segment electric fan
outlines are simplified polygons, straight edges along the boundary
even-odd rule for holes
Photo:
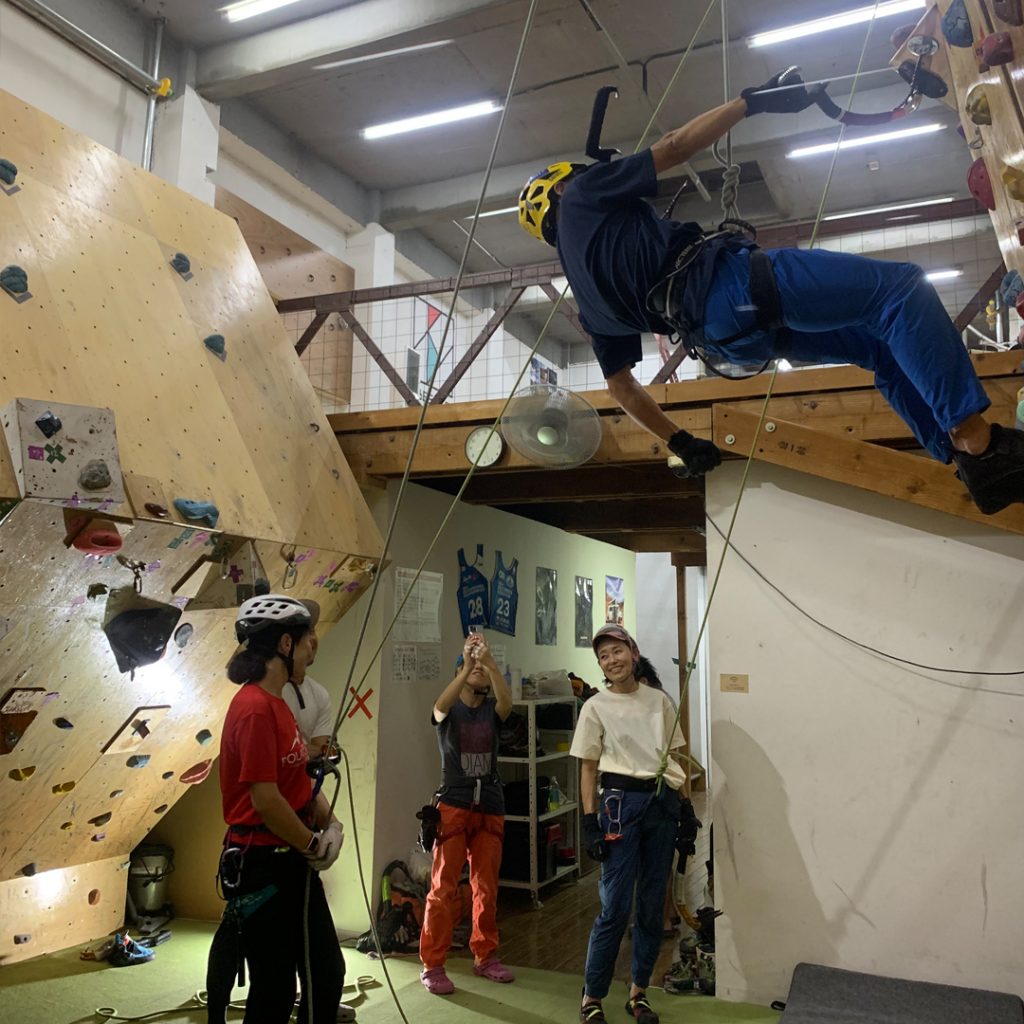
[[[580,395],[550,384],[536,384],[519,390],[513,396],[500,425],[501,434],[510,447],[530,462],[541,467],[572,468],[587,462],[596,452],[602,437],[601,422],[596,410]]]

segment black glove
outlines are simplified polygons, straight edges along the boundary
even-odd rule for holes
[[[435,844],[438,830],[441,820],[441,815],[436,806],[429,804],[424,806],[416,813],[416,817],[420,822],[420,828],[418,840],[419,848],[426,853],[431,853]]]
[[[775,75],[762,85],[745,89],[741,92],[741,96],[747,103],[747,117],[766,112],[777,113],[797,113],[814,104],[825,86],[819,83],[809,88],[804,86],[799,67],[793,66]]]
[[[582,821],[582,827],[585,847],[590,857],[595,860],[601,862],[607,859],[609,853],[603,830],[599,825],[597,813],[583,814]]]
[[[685,874],[687,857],[696,854],[695,841],[699,830],[702,826],[702,822],[696,817],[692,802],[689,798],[681,798],[681,815],[676,834],[675,847],[679,855],[677,865],[677,873]]]
[[[721,452],[713,442],[697,438],[685,430],[678,430],[667,442],[668,449],[684,463],[685,472],[677,471],[677,467],[672,467],[677,476],[690,477],[702,476],[716,467],[721,463]],[[680,471],[684,467],[678,467]]]

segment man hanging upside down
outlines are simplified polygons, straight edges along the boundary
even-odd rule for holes
[[[519,198],[519,224],[533,236],[555,246],[611,394],[631,418],[665,442],[691,475],[702,475],[721,463],[719,448],[676,427],[631,372],[641,360],[641,333],[677,333],[706,357],[736,364],[765,363],[777,357],[815,363],[851,363],[874,372],[877,387],[927,450],[943,463],[955,462],[959,476],[982,513],[991,514],[1024,499],[1024,433],[988,422],[983,414],[990,404],[959,335],[919,266],[818,250],[778,249],[762,251],[746,236],[731,230],[704,237],[698,224],[659,219],[645,198],[655,196],[657,175],[688,161],[745,118],[760,113],[796,113],[816,102],[816,94],[790,69],[661,137],[651,148],[616,161],[588,165],[566,162],[550,165],[528,181]]]

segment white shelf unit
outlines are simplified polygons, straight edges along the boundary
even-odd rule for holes
[[[559,734],[568,741],[574,731],[577,717],[577,703],[575,697],[544,697],[514,702],[514,709],[526,714],[529,740],[528,755],[524,757],[498,756],[498,763],[503,766],[517,766],[524,771],[515,777],[527,779],[529,798],[529,813],[525,815],[505,815],[505,822],[528,824],[529,880],[499,878],[499,886],[530,891],[536,908],[542,906],[539,896],[541,889],[568,876],[580,877],[580,849],[578,787],[578,767],[567,749],[537,755],[537,708],[563,705],[571,708],[571,727],[564,729],[545,729],[546,734]],[[558,818],[565,818],[565,843],[576,851],[576,861],[570,865],[557,866],[552,874],[545,879],[540,878],[539,851],[540,825]],[[554,812],[538,808],[538,777],[542,774],[552,774],[558,779],[564,800]],[[539,772],[538,766],[551,764],[551,772]],[[503,782],[513,781],[506,772],[502,774]],[[555,761],[564,763],[556,768]]]

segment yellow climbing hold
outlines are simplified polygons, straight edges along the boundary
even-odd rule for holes
[[[154,92],[155,95],[162,98],[166,98],[171,94],[172,88],[171,78],[165,78],[160,79],[158,88]]]
[[[1012,199],[1019,200],[1024,200],[1024,171],[1011,166],[1004,166],[1001,172],[1001,177],[1007,192]]]
[[[35,766],[28,766],[28,767],[12,769],[9,773],[9,778],[15,781],[24,781],[31,777],[35,771]]]
[[[988,96],[982,83],[977,83],[966,93],[965,108],[967,115],[974,125],[987,126],[993,123]]]

